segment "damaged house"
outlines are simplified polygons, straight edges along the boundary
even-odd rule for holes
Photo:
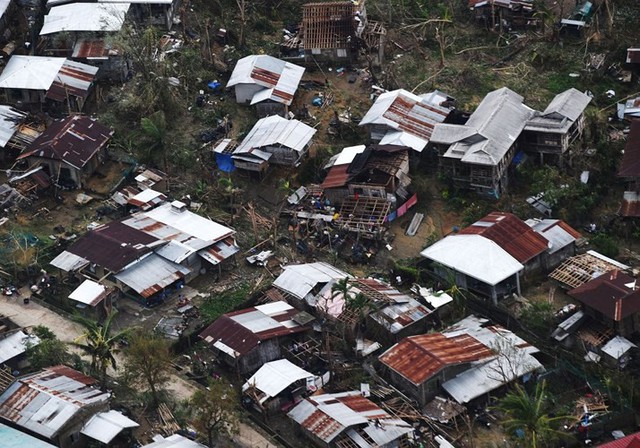
[[[629,218],[636,218],[640,217],[640,120],[632,119],[630,125],[630,129],[625,146],[623,155],[617,173],[618,177],[624,180],[626,184],[621,206],[619,212],[621,216]]]
[[[227,84],[227,88],[234,87],[235,94],[237,103],[255,105],[259,117],[265,117],[271,115],[278,115],[286,117],[301,79],[306,68],[266,55],[252,55],[243,58],[238,61]]]
[[[526,125],[533,116],[535,112],[523,103],[523,97],[503,86],[503,88],[488,93],[464,125],[439,123],[435,125],[431,140],[440,156],[440,172],[457,187],[465,188],[497,198],[508,188],[512,162],[516,153],[520,148],[519,137]]]
[[[309,330],[309,327],[299,324],[297,317],[301,317],[300,321],[306,321],[306,313],[302,313],[285,302],[277,301],[225,314],[208,326],[199,336],[218,356],[224,363],[233,368],[240,374],[255,372],[259,367],[270,361],[282,358],[281,346],[297,334]]]
[[[366,51],[372,58],[374,62],[380,64],[383,58],[384,42],[386,31],[380,22],[368,21],[365,6],[365,0],[356,1],[335,1],[308,3],[303,5],[301,30],[296,36],[290,36],[282,45],[284,51],[289,54],[295,52],[292,56],[297,57],[300,51],[306,63],[316,64],[320,62],[348,64],[356,60],[361,50]]]
[[[527,374],[544,369],[542,365],[533,355],[540,351],[513,333],[498,325],[491,325],[488,320],[471,315],[462,320],[440,333],[432,333],[405,338],[381,355],[379,359],[384,374],[390,382],[419,403],[422,408],[444,390],[458,403],[465,404],[477,399]]]
[[[495,30],[502,32],[514,29],[537,28],[540,24],[541,20],[536,13],[534,2],[533,0],[469,0],[469,7],[475,14],[475,20],[486,27]]]
[[[453,109],[453,100],[444,93],[437,91],[422,95],[417,95],[402,89],[380,94],[358,125],[368,127],[371,140],[382,145],[396,145],[409,147],[418,152],[422,152],[429,142],[435,125],[445,121]]]
[[[65,272],[83,275],[98,280],[106,286],[114,286],[126,295],[147,305],[153,305],[163,301],[172,293],[197,276],[208,266],[220,274],[222,265],[230,261],[239,250],[234,238],[234,230],[186,210],[186,205],[178,201],[173,201],[146,212],[140,212],[120,220],[105,224],[85,234],[54,259],[51,264]]]
[[[387,448],[407,446],[413,438],[414,427],[403,420],[393,417],[376,404],[364,397],[360,391],[350,391],[331,394],[314,395],[303,400],[287,414],[295,422],[316,446],[343,448],[351,447],[372,448]]]
[[[584,112],[592,97],[573,88],[562,93],[557,95],[543,112],[536,112],[526,125],[522,134],[524,151],[537,158],[541,164],[551,163],[562,167],[570,146],[581,139],[584,130],[585,122]]]
[[[297,120],[288,120],[277,115],[273,115],[260,119],[243,140],[232,152],[232,159],[235,166],[240,169],[258,172],[264,172],[270,164],[282,165],[291,167],[298,166],[309,151],[313,137],[317,130]]]
[[[56,109],[67,114],[82,111],[85,103],[91,92],[99,68],[60,57],[14,55],[10,59],[0,75],[0,88],[4,93],[6,102],[23,110],[41,111],[45,103],[50,103]]]
[[[83,188],[88,179],[106,159],[107,146],[114,132],[86,115],[75,115],[63,119],[54,121],[17,159],[27,161],[30,170],[40,167],[54,182],[67,188]]]
[[[73,60],[100,68],[97,75],[101,78],[123,80],[128,72],[125,60],[110,41],[108,35],[116,33],[121,30],[130,7],[130,3],[87,3],[81,2],[60,5],[51,7],[48,13],[44,18],[44,23],[40,33],[41,40],[39,46],[45,55],[69,57]]]
[[[55,366],[16,380],[0,395],[0,418],[21,429],[29,432],[62,448],[80,446],[86,446],[87,441],[79,441],[81,432],[87,420],[94,414],[108,410],[110,393],[103,392],[96,386],[98,381],[66,366]]]

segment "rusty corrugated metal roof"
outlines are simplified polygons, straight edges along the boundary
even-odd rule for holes
[[[69,94],[79,98],[86,99],[98,72],[98,68],[93,66],[69,60],[65,60],[59,72],[55,77],[53,82],[47,91],[46,98],[61,102],[66,102]]]
[[[492,351],[478,340],[469,335],[446,336],[441,333],[433,333],[405,338],[378,358],[382,363],[413,383],[418,385],[427,380],[443,368],[448,366],[476,361],[494,356]]]
[[[510,213],[500,212],[493,212],[466,228],[463,229],[458,233],[470,235],[477,234],[494,242],[507,252],[519,262],[524,264],[530,260],[548,249],[548,243],[546,239],[535,231],[516,216]]]
[[[100,150],[106,146],[114,132],[88,116],[76,115],[59,120],[54,121],[29,147],[27,151],[20,155],[18,159],[26,158],[31,156],[63,161],[77,169],[82,169]]]
[[[628,217],[640,217],[640,195],[635,191],[624,191],[623,199],[619,213],[621,216]]]
[[[350,165],[346,164],[331,167],[324,180],[320,186],[324,189],[331,188],[336,188],[346,186],[350,175],[348,171]]]
[[[568,294],[580,302],[585,306],[597,311],[606,317],[618,322],[640,311],[640,289],[635,278],[618,270],[612,270],[569,291]]]
[[[148,246],[158,241],[158,239],[146,233],[126,225],[119,221],[114,221],[89,232],[81,237],[66,250],[71,253],[87,260],[112,272],[118,272],[131,263],[151,251]]]
[[[640,120],[635,119],[631,120],[630,131],[627,137],[623,156],[620,162],[618,173],[618,177],[640,177]]]

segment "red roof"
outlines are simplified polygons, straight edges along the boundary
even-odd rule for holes
[[[625,192],[619,213],[621,216],[628,217],[640,217],[640,196],[635,192]]]
[[[381,362],[415,384],[419,385],[430,378],[446,366],[461,364],[480,360],[492,356],[492,351],[478,340],[469,335],[463,335],[448,337],[441,333],[428,334],[408,337],[401,341],[378,358]]]
[[[541,235],[536,232],[529,226],[513,214],[502,212],[493,212],[458,233],[463,234],[477,234],[495,242],[499,246],[507,252],[519,262],[524,264],[530,260],[548,249],[548,241]]]
[[[639,432],[614,441],[603,444],[598,446],[598,448],[640,448],[640,432]]]
[[[601,313],[606,317],[616,321],[620,321],[629,316],[640,311],[640,289],[636,285],[636,279],[618,270],[612,270],[568,292],[569,295],[580,302],[585,306],[593,309]]]
[[[351,164],[343,164],[335,166],[337,165],[332,166],[321,185],[321,188],[325,189],[332,188],[342,187],[346,185],[349,179],[350,175],[348,171]]]
[[[76,115],[55,121],[32,143],[27,151],[17,157],[20,159],[32,156],[62,161],[77,169],[81,169],[94,157],[97,152],[106,146],[113,133],[113,131],[87,116]]]
[[[640,176],[640,120],[633,119],[635,120],[631,120],[630,131],[626,142],[623,156],[620,162],[618,174],[619,177],[636,177]]]

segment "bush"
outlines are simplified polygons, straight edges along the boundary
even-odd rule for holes
[[[602,233],[596,235],[590,239],[590,243],[595,247],[597,251],[606,256],[611,258],[615,258],[619,253],[619,248],[616,240],[612,236]]]

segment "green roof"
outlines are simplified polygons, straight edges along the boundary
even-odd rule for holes
[[[27,447],[32,448],[55,448],[55,446],[40,440],[18,430],[0,423],[0,440],[3,448],[23,448]]]

